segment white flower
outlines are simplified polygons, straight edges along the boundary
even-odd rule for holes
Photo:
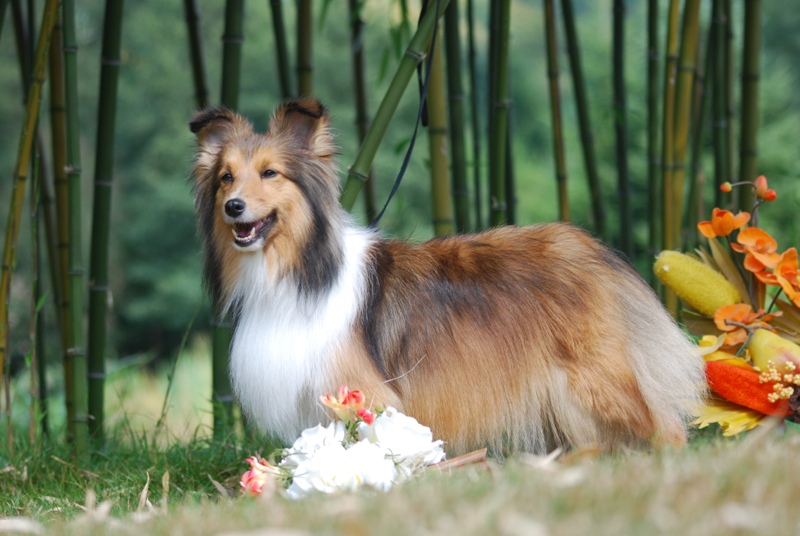
[[[328,493],[339,491],[353,491],[364,485],[385,491],[390,488],[396,474],[394,463],[385,457],[383,449],[367,441],[360,441],[346,449],[341,442],[326,444],[315,451],[313,455],[300,460],[293,472],[292,483],[287,492],[291,498],[299,498],[313,490]]]
[[[346,429],[344,422],[336,421],[331,423],[326,427],[319,425],[304,430],[301,435],[294,443],[292,447],[283,451],[283,459],[279,465],[284,468],[293,471],[301,462],[314,456],[316,452],[326,446],[335,445],[342,446],[345,439]]]
[[[433,441],[433,436],[429,427],[422,425],[415,419],[400,412],[390,406],[384,413],[377,417],[371,426],[361,422],[358,428],[359,437],[380,446],[397,465],[399,476],[408,477],[415,471],[423,466],[437,463],[443,460],[445,455],[441,440]]]

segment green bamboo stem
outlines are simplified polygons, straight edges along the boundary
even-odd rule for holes
[[[53,29],[49,55],[50,93],[50,111],[56,222],[56,256],[51,259],[50,265],[59,284],[54,285],[57,318],[61,335],[62,362],[64,371],[65,411],[66,409],[68,438],[73,437],[73,404],[72,361],[68,352],[71,347],[71,320],[68,289],[69,285],[69,200],[67,176],[65,98],[64,91],[64,62],[62,30],[61,22],[57,20]]]
[[[445,47],[447,59],[447,83],[448,91],[450,147],[452,158],[452,191],[454,203],[456,228],[457,232],[465,232],[470,230],[470,204],[469,191],[467,183],[467,172],[464,127],[464,104],[465,96],[462,82],[461,57],[460,19],[457,1],[449,4],[445,14]]]
[[[31,74],[32,59],[30,56],[30,47],[29,30],[25,23],[25,19],[20,0],[16,0],[11,3],[12,18],[15,41],[23,88],[29,87]]]
[[[483,204],[481,192],[482,188],[481,169],[481,139],[480,116],[478,110],[478,90],[476,60],[476,53],[474,25],[474,11],[473,0],[467,0],[468,55],[470,98],[470,109],[472,133],[473,192],[475,220],[475,229],[480,230],[484,227],[482,214]]]
[[[284,22],[281,0],[270,0],[270,4],[271,10],[278,68],[278,72],[282,98],[287,99],[292,96],[292,86],[290,72],[290,66],[286,32]]]
[[[491,7],[490,22],[493,39],[490,40],[490,96],[489,100],[490,112],[489,131],[490,222],[491,226],[505,225],[508,221],[506,162],[506,146],[508,142],[509,90],[509,66],[510,0],[492,0]]]
[[[606,237],[605,209],[603,205],[600,181],[597,167],[588,101],[586,94],[586,87],[580,55],[580,47],[574,19],[572,0],[562,0],[562,10],[566,41],[575,94],[584,161],[591,201],[595,232],[601,237]]]
[[[700,0],[687,0],[684,5],[679,61],[677,72],[674,124],[673,165],[671,203],[673,213],[671,217],[672,228],[663,232],[670,234],[669,241],[665,241],[665,248],[671,249],[679,247],[681,240],[681,225],[683,221],[683,209],[685,170],[685,157],[688,144],[691,115],[694,99],[694,79],[696,71],[696,59],[698,46],[699,32]]]
[[[619,249],[629,257],[633,259],[633,250],[631,192],[627,154],[628,150],[626,87],[625,82],[625,60],[624,55],[625,19],[626,13],[624,0],[614,0],[613,7],[613,98],[617,176],[620,227],[619,242]]]
[[[660,242],[659,231],[659,183],[661,167],[661,161],[658,146],[658,132],[659,116],[658,99],[659,95],[658,86],[658,27],[659,17],[658,0],[648,0],[647,21],[647,37],[648,41],[647,64],[647,152],[648,156],[647,197],[648,223],[648,259],[654,258],[659,248]],[[654,271],[648,269],[648,280],[651,285],[657,285],[657,280]]]
[[[703,204],[702,187],[705,181],[702,166],[702,151],[706,124],[708,115],[711,77],[715,50],[715,33],[713,20],[708,31],[703,71],[696,74],[694,91],[697,101],[697,110],[692,129],[692,143],[689,168],[690,178],[687,196],[683,227],[686,232],[684,238],[683,249],[689,251],[694,248],[699,238],[697,224],[706,214]]]
[[[104,402],[107,307],[109,292],[109,243],[111,200],[113,181],[114,141],[117,91],[120,63],[120,48],[122,24],[123,0],[107,0],[105,8],[99,94],[97,136],[95,159],[94,197],[89,282],[88,369],[90,429],[92,436],[102,442],[104,434]]]
[[[672,199],[673,186],[674,146],[674,122],[676,85],[678,54],[678,37],[680,14],[680,0],[670,0],[668,15],[667,40],[665,50],[666,57],[665,66],[663,98],[662,131],[662,239],[662,249],[670,249],[675,246],[669,242],[672,235],[670,231],[674,225],[671,219],[674,214]],[[664,287],[664,301],[667,308],[673,315],[677,315],[678,302],[677,297],[670,289]]]
[[[30,214],[31,249],[31,267],[30,280],[33,291],[30,296],[29,309],[29,331],[28,335],[29,351],[29,394],[30,398],[28,431],[30,445],[35,444],[36,434],[36,415],[41,409],[37,410],[37,406],[40,400],[38,393],[38,376],[40,355],[38,355],[37,334],[41,329],[39,322],[39,311],[38,302],[41,294],[39,244],[39,213],[40,203],[39,186],[41,177],[39,171],[40,159],[37,145],[35,154],[33,158],[33,171],[31,183]],[[38,120],[35,129],[38,140]]]
[[[213,431],[215,438],[225,437],[231,430],[233,422],[233,399],[228,367],[229,349],[232,335],[230,318],[213,319],[212,366]],[[241,52],[243,41],[243,25],[244,11],[243,0],[227,0],[225,12],[225,29],[223,37],[223,53],[221,103],[232,110],[237,110],[238,106],[241,70]],[[216,316],[217,304],[212,304]]]
[[[297,0],[297,66],[298,94],[301,96],[313,96],[313,15],[312,0]]]
[[[734,164],[734,154],[735,150],[734,131],[735,107],[733,91],[736,84],[734,76],[735,69],[734,62],[734,55],[733,10],[731,0],[723,0],[723,10],[726,23],[725,56],[725,78],[724,95],[726,115],[726,148],[728,176],[726,180],[733,183],[738,181]],[[729,196],[732,203],[737,206],[739,194],[745,194],[745,189],[737,188]]]
[[[727,115],[728,81],[728,49],[727,38],[729,22],[727,16],[724,0],[714,0],[713,7],[713,23],[715,27],[715,42],[713,96],[713,135],[715,171],[714,178],[715,206],[722,207],[726,198],[719,188],[721,184],[729,180],[730,175],[728,133],[729,127]]]
[[[369,119],[367,99],[366,69],[364,51],[364,24],[361,18],[361,10],[364,4],[364,0],[348,0],[350,18],[351,38],[351,48],[353,68],[354,88],[356,115],[356,121],[359,143],[363,143],[369,129]],[[364,185],[364,199],[365,213],[367,221],[373,221],[377,214],[374,176],[371,169],[368,178]]]
[[[761,33],[761,0],[749,0],[744,3],[744,34],[743,39],[741,120],[739,158],[740,156],[738,181],[751,181],[757,177],[758,153],[759,92]],[[749,195],[740,195],[740,209],[746,211],[753,211],[753,197]]]
[[[454,233],[453,201],[451,190],[449,148],[447,124],[447,103],[442,40],[438,38],[434,46],[427,97],[428,109],[428,133],[430,161],[433,229],[436,236],[446,236]]]
[[[517,206],[518,200],[516,194],[516,182],[513,153],[513,149],[514,145],[511,140],[514,140],[513,131],[513,127],[514,123],[513,104],[509,104],[508,112],[507,131],[507,140],[505,152],[505,180],[506,208],[507,224],[512,225],[517,225]]]
[[[547,70],[551,110],[551,122],[556,179],[558,195],[559,217],[561,221],[570,221],[567,185],[567,173],[561,114],[561,107],[559,81],[558,53],[555,14],[553,0],[544,0],[545,16],[545,29],[547,56]]]
[[[0,36],[2,31],[6,14],[7,8],[7,6],[9,2],[9,0],[0,0]]]
[[[200,15],[196,0],[184,0],[184,10],[186,19],[191,61],[196,103],[198,108],[204,108],[208,106],[210,101],[205,63],[203,55],[202,40],[202,34],[200,24]]]
[[[348,177],[339,200],[346,210],[351,210],[358,194],[367,177],[376,153],[390,121],[408,84],[415,73],[417,65],[425,58],[427,46],[433,32],[434,24],[445,10],[449,0],[441,0],[440,12],[435,14],[435,9],[428,10],[419,25],[400,62],[390,85],[380,104],[367,136],[362,144],[354,162],[348,172]]]
[[[75,11],[74,0],[63,0],[62,6],[63,20],[63,38],[66,117],[67,167],[70,227],[69,232],[69,286],[71,326],[70,331],[72,344],[67,352],[72,361],[73,375],[73,445],[76,458],[83,462],[88,456],[89,448],[87,373],[86,351],[84,347],[83,322],[83,299],[84,269],[82,263],[81,184],[80,135],[79,127],[78,104],[77,42],[75,36]]]
[[[16,250],[26,181],[30,171],[32,149],[35,137],[35,126],[39,117],[41,91],[44,80],[49,42],[57,14],[58,0],[49,0],[45,4],[27,97],[23,125],[21,131],[10,199],[10,206],[5,237],[2,266],[0,273],[0,363],[3,367],[3,371],[9,452],[13,452],[9,377],[10,353],[10,339],[8,328],[11,283],[16,255]]]
[[[237,110],[239,97],[242,47],[244,39],[243,31],[244,5],[243,0],[226,0],[224,32],[222,39],[223,45],[221,103],[232,110]]]

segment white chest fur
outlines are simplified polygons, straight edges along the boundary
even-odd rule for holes
[[[338,348],[351,336],[353,323],[364,297],[365,281],[365,254],[373,239],[370,233],[349,227],[344,236],[344,263],[337,280],[329,291],[311,300],[298,295],[296,285],[290,281],[274,282],[267,270],[267,265],[261,253],[242,254],[242,269],[234,293],[241,301],[241,309],[232,343],[230,368],[234,390],[244,411],[258,426],[288,443],[297,438],[303,429],[321,423],[325,414],[317,401],[330,370]]]

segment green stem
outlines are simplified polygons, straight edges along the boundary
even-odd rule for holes
[[[202,34],[200,24],[200,15],[196,0],[184,0],[184,9],[187,26],[188,35],[193,78],[195,90],[195,97],[198,108],[206,108],[209,104],[209,94],[206,69],[203,55],[202,42]]]
[[[627,119],[625,73],[624,45],[625,27],[625,9],[624,0],[614,0],[613,9],[613,101],[616,142],[616,156],[620,228],[619,247],[629,258],[633,258],[633,248],[631,196],[628,162]]]
[[[281,0],[270,0],[270,4],[272,16],[273,32],[275,41],[279,80],[281,88],[281,94],[283,99],[289,99],[292,95],[292,86],[290,72],[290,66],[286,32],[284,22]]]
[[[440,14],[431,9],[425,14],[400,63],[392,81],[377,111],[369,132],[360,149],[353,164],[349,169],[348,176],[340,198],[341,205],[347,210],[351,210],[358,194],[367,177],[376,153],[390,121],[409,82],[416,71],[416,67],[425,57],[425,51],[432,35],[434,24],[447,6],[449,0],[441,0]]]
[[[470,108],[472,132],[473,191],[474,195],[475,229],[483,229],[483,220],[482,216],[483,206],[481,187],[481,137],[480,118],[478,110],[478,102],[476,56],[476,51],[474,29],[474,11],[473,0],[467,0],[468,53],[469,78],[470,82]]]
[[[744,29],[743,48],[741,122],[740,135],[740,170],[738,180],[747,181],[753,180],[757,177],[758,151],[759,89],[761,34],[761,0],[747,0],[744,4]],[[740,209],[746,211],[753,211],[753,199],[740,191]]]
[[[313,96],[313,15],[312,0],[297,0],[297,66],[298,94],[301,96]]]
[[[559,217],[561,221],[570,221],[567,182],[567,173],[561,114],[561,106],[559,84],[558,52],[554,9],[553,0],[544,0],[545,14],[545,26],[547,57],[547,70],[551,108],[551,123],[557,188],[558,192]]]

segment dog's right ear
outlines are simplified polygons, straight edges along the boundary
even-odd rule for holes
[[[194,114],[189,125],[192,132],[196,135],[198,143],[198,151],[196,157],[195,177],[200,177],[213,169],[217,157],[224,146],[240,137],[252,135],[252,125],[243,117],[224,107],[216,107],[202,110]]]

